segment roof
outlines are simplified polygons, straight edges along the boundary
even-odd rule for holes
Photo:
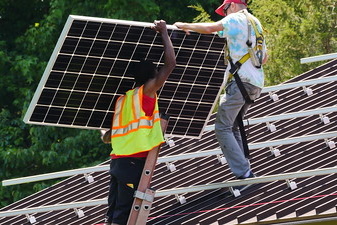
[[[304,177],[291,180],[296,183],[297,188],[292,190],[284,180],[256,184],[241,193],[240,197],[235,197],[225,188],[187,193],[183,195],[187,203],[181,204],[174,195],[159,197],[155,199],[147,224],[236,224],[247,223],[262,224],[281,223],[287,221],[303,221],[313,219],[337,219],[336,207],[337,203],[337,173],[327,175]],[[264,176],[335,167],[337,163],[336,147],[329,148],[325,139],[315,140],[274,146],[279,150],[281,155],[277,157],[271,154],[269,147],[251,150],[251,164],[253,171],[260,176]],[[234,180],[233,174],[229,170],[227,164],[222,165],[216,155],[211,155],[203,157],[193,158],[173,162],[176,168],[173,172],[168,171],[166,163],[158,163],[151,186],[158,191],[175,188],[193,186]],[[310,86],[313,92],[310,96],[306,95],[301,87],[275,91],[278,96],[278,101],[272,101],[268,93],[264,93],[249,110],[246,118],[251,119],[327,107],[337,106],[337,80],[325,83],[318,83]],[[57,184],[1,209],[0,212],[10,210],[106,198],[108,193],[109,176],[107,171],[91,173],[95,181],[89,184],[82,175],[73,176]],[[266,123],[249,124],[249,144],[266,143],[281,139],[337,131],[337,111],[323,114],[329,118],[330,123],[323,123],[319,115],[313,115],[274,121],[276,129],[273,133],[268,129]],[[79,208],[84,211],[84,216],[80,218],[71,209],[32,214],[36,219],[36,224],[95,224],[103,221],[107,205],[102,205]],[[163,146],[160,154],[160,158],[175,155],[211,150],[219,147],[213,130],[205,132],[201,139],[173,138],[175,147]],[[287,83],[316,79],[337,75],[337,60],[333,60],[317,68],[302,74],[286,82]],[[0,218],[0,224],[27,224],[27,219],[25,215]],[[215,113],[209,122],[209,126],[214,124]],[[328,140],[337,142],[337,137]],[[109,164],[105,162],[101,165]]]

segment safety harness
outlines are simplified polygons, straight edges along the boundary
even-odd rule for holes
[[[246,54],[239,60],[234,64],[229,54],[229,53],[226,55],[226,59],[230,62],[231,66],[230,75],[229,73],[228,81],[230,81],[233,77],[235,72],[237,73],[241,66],[250,58],[253,65],[257,68],[261,68],[262,64],[263,56],[263,47],[264,37],[263,33],[258,30],[256,23],[252,17],[247,11],[246,8],[243,12],[247,19],[248,29],[248,39],[246,43],[248,47],[248,53]],[[252,25],[256,36],[256,43],[253,49],[252,47],[251,34],[251,29]],[[228,46],[226,45],[227,51],[228,53],[229,51]]]
[[[242,10],[247,19],[248,27],[248,39],[246,43],[248,47],[248,53],[246,54],[239,60],[234,64],[228,53],[226,57],[229,62],[231,66],[230,73],[228,79],[229,82],[234,77],[238,87],[245,100],[246,104],[253,104],[254,100],[251,99],[244,86],[238,74],[238,72],[242,65],[250,58],[253,65],[257,68],[261,68],[262,64],[263,56],[263,51],[262,53],[264,37],[263,33],[258,31],[255,21],[247,11],[248,10]],[[236,118],[236,121],[239,127],[243,145],[245,155],[248,159],[250,156],[247,139],[247,136],[245,132],[243,121],[244,112],[242,107],[239,113]],[[253,49],[252,47],[251,34],[251,29],[252,25],[256,36],[256,43]],[[229,52],[228,46],[227,51]]]

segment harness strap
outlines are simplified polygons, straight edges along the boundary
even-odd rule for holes
[[[245,54],[235,65],[237,64],[237,66],[234,66],[238,68],[238,70],[237,68],[238,71],[242,64],[244,64],[250,57],[249,53]],[[227,82],[229,82],[233,77],[233,75],[234,73],[236,71],[231,69],[235,67],[232,66],[233,63],[232,60],[229,55],[225,58],[230,62],[231,66],[231,68],[228,78]]]
[[[248,47],[251,47],[252,46],[251,35],[251,25],[252,27],[251,21],[245,13],[247,20],[248,27],[248,31],[247,35],[248,39],[246,43]]]
[[[231,68],[229,72],[230,72],[229,79],[232,79],[233,76],[235,80],[240,90],[240,91],[244,98],[247,104],[251,104],[255,102],[254,101],[250,99],[250,97],[245,88],[238,74],[238,70],[240,69],[241,65],[249,59],[249,53],[246,54],[246,55],[242,57],[239,61],[234,64],[232,60],[230,58],[229,61],[231,65]]]
[[[257,40],[259,38],[263,38],[263,33],[259,32],[259,31],[254,20],[249,13],[245,10],[243,12],[248,20],[248,26],[254,26],[253,27]],[[252,28],[248,27],[248,29],[250,29]],[[263,28],[262,29],[263,31]]]
[[[229,61],[231,65],[230,74],[235,80],[241,93],[247,104],[251,104],[255,102],[251,99],[242,82],[238,74],[238,71],[243,63],[247,61],[250,57],[248,52],[246,55],[242,57],[239,61],[234,64],[232,60],[229,57]],[[243,118],[243,106],[236,118],[236,121],[239,127],[241,137],[243,146],[244,153],[246,158],[250,158],[250,153],[249,151],[247,137],[244,126],[242,118]]]
[[[260,33],[257,27],[256,23],[252,17],[247,11],[248,10],[243,10],[243,12],[247,19],[248,31],[248,39],[246,43],[248,47],[248,51],[250,54],[252,61],[253,65],[258,68],[261,68],[262,63],[263,59],[263,54],[262,49],[263,51],[263,45],[264,37],[262,31]],[[254,31],[256,38],[256,43],[254,47],[255,48],[252,48],[251,35],[251,27],[253,26]],[[263,31],[263,26],[262,29]]]
[[[245,130],[243,122],[243,107],[242,107],[239,113],[236,118],[236,119],[237,124],[239,127],[241,138],[242,143],[244,152],[246,158],[250,158],[250,154],[248,146],[247,136]]]

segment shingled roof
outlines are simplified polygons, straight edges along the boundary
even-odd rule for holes
[[[187,193],[178,196],[170,195],[156,198],[151,211],[147,224],[198,224],[202,225],[215,224],[275,224],[293,221],[307,221],[315,219],[332,219],[337,221],[337,173],[326,175],[312,176],[293,179],[298,188],[290,189],[285,180],[280,180],[256,184],[241,193],[240,197],[234,197],[227,188],[221,188]],[[320,139],[309,141],[287,144],[279,144],[275,146],[280,152],[279,156],[272,155],[269,147],[251,150],[251,164],[253,171],[261,176],[266,176],[335,167],[337,166],[337,154],[333,142],[328,146],[327,141],[337,141],[337,136],[328,140]],[[246,116],[249,120],[283,114],[337,106],[337,81],[309,85],[313,93],[309,95],[305,94],[302,87],[276,91],[279,100],[275,101],[271,100],[270,93],[264,93],[251,108]],[[234,179],[226,164],[221,164],[216,154],[202,157],[174,161],[175,171],[171,172],[165,163],[158,164],[153,178],[152,185],[157,191],[176,188],[185,187],[229,181]],[[107,171],[90,173],[94,178],[94,182],[88,183],[82,175],[73,176],[48,188],[1,209],[0,212],[11,210],[106,198],[108,193],[109,176]],[[276,129],[273,133],[267,129],[267,123],[249,124],[249,144],[266,143],[282,139],[337,131],[337,112],[333,111],[323,115],[329,117],[327,123],[323,123],[319,115],[313,115],[273,121]],[[58,210],[32,214],[36,220],[35,224],[43,225],[50,224],[95,224],[103,221],[107,205],[102,205],[79,208],[85,214],[80,218],[74,213],[74,209]],[[175,146],[171,147],[167,145],[163,146],[160,155],[160,159],[168,156],[218,149],[219,147],[213,130],[207,130],[200,140],[181,138],[173,138]],[[317,68],[300,75],[286,82],[287,83],[337,76],[337,60],[333,60]],[[26,214],[8,217],[0,217],[0,224],[31,224],[27,221]],[[186,203],[182,204],[176,199],[182,196],[186,199]],[[209,126],[214,124],[215,113],[209,122]],[[101,165],[106,165],[110,162],[105,162]]]

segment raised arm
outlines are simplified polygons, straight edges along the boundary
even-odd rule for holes
[[[144,84],[144,94],[150,97],[154,97],[156,92],[161,88],[175,67],[176,66],[176,62],[174,50],[173,46],[167,31],[166,23],[163,19],[159,21],[154,21],[155,25],[152,29],[161,34],[162,40],[164,47],[164,66],[159,69],[161,70],[158,71],[153,79],[151,79]]]
[[[190,23],[178,22],[174,23],[175,26],[180,29],[184,30],[187,33],[185,34],[190,34],[189,30],[190,31],[193,31],[204,34],[208,34],[219,31],[223,30],[223,27],[221,21],[217,21],[219,22],[207,23]]]

